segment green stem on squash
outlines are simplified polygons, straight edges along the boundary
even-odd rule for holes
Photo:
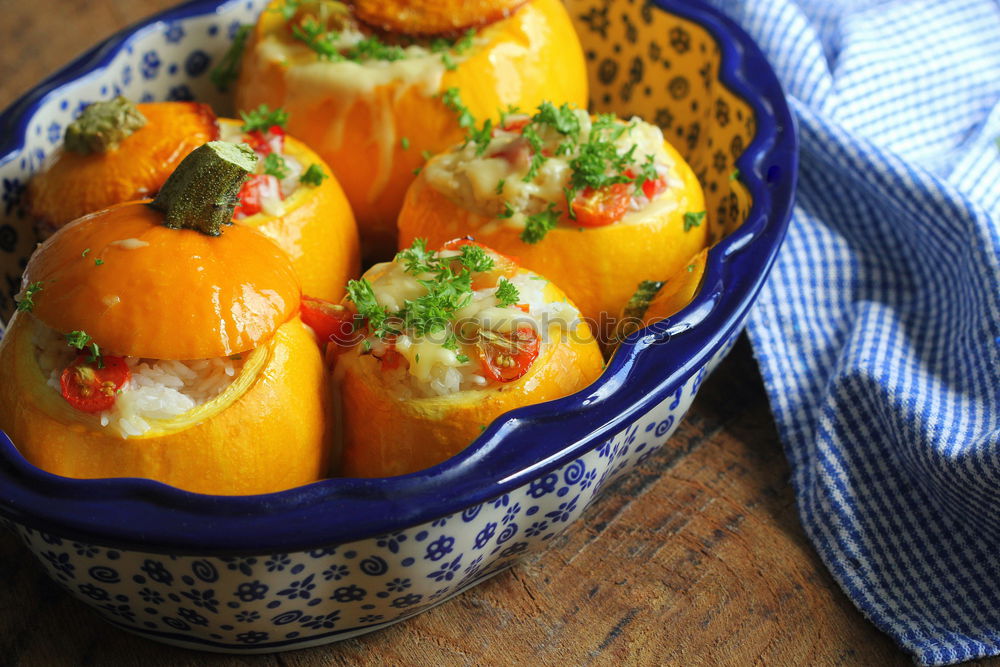
[[[103,153],[116,149],[122,141],[149,122],[132,102],[120,96],[112,100],[94,103],[87,106],[76,120],[67,127],[64,137],[64,147],[68,151],[80,154]]]
[[[624,308],[624,317],[642,319],[644,316],[651,302],[666,283],[666,281],[650,281],[646,280],[639,283],[636,290]]]
[[[211,236],[221,235],[221,227],[231,223],[239,192],[248,175],[255,170],[257,158],[252,149],[245,144],[234,144],[218,141],[204,144],[189,154],[169,177],[150,206],[165,214],[164,225],[174,229],[192,229]]]

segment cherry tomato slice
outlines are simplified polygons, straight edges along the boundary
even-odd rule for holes
[[[507,116],[505,123],[501,127],[502,130],[509,132],[520,132],[527,125],[531,122],[531,116],[524,114],[513,114]]]
[[[667,181],[665,176],[657,179],[644,181],[642,185],[643,194],[650,200],[654,199],[659,194],[665,190],[667,186]]]
[[[584,227],[599,227],[613,224],[622,218],[628,210],[632,197],[631,190],[634,186],[630,183],[617,183],[600,189],[595,189],[588,187],[576,195],[572,203],[572,209],[576,218],[572,222]]]
[[[260,130],[254,130],[245,134],[243,141],[252,147],[262,158],[273,152],[281,154],[283,150],[285,132],[279,125],[272,125],[266,134]]]
[[[516,274],[519,266],[518,260],[493,250],[487,246],[474,241],[469,236],[450,240],[443,245],[441,250],[458,251],[462,246],[470,245],[479,247],[486,251],[494,260],[494,265],[492,270],[474,274],[471,287],[476,290],[489,288],[497,284],[501,277],[509,278]]]
[[[391,348],[390,348],[379,358],[382,370],[394,370],[400,367],[404,359],[403,355]]]
[[[481,367],[488,377],[500,382],[510,382],[518,379],[527,373],[539,353],[539,337],[533,328],[525,326],[517,328],[514,332],[504,333],[481,329],[477,346]]]
[[[355,314],[343,306],[320,299],[303,295],[301,302],[301,318],[304,323],[312,328],[321,344],[333,342],[342,347],[348,347],[356,341],[354,322]]]
[[[106,355],[102,357],[103,367],[99,368],[97,362],[88,362],[86,356],[78,355],[74,361],[64,369],[60,377],[61,393],[74,409],[90,413],[98,413],[109,409],[114,405],[118,390],[129,380],[131,373],[124,359],[120,357]]]
[[[240,202],[234,210],[234,219],[242,219],[258,213],[262,210],[264,200],[270,198],[282,199],[280,185],[274,176],[267,174],[254,174],[244,183],[239,193]]]

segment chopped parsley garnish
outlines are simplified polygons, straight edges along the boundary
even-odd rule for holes
[[[497,215],[497,219],[507,219],[511,218],[515,214],[515,210],[509,201],[503,201],[504,209],[501,213]]]
[[[494,260],[486,252],[481,246],[468,244],[461,247],[459,259],[462,265],[471,272],[483,272],[491,270],[495,264]]]
[[[406,272],[415,275],[430,272],[435,261],[435,252],[427,249],[426,244],[426,239],[420,238],[415,239],[410,248],[401,251],[397,254],[395,259],[403,263]]]
[[[738,180],[740,178],[741,174],[740,170],[737,168],[730,173],[729,180],[732,181]]]
[[[301,183],[313,186],[320,186],[324,180],[329,177],[319,164],[314,163],[309,166],[299,179]]]
[[[506,180],[501,178],[498,182],[494,192],[498,195],[501,195],[503,192]]]
[[[94,264],[97,266],[100,266],[104,264],[104,260],[99,258],[98,258],[94,260]]]
[[[683,217],[683,223],[684,231],[687,232],[692,228],[700,226],[706,215],[706,211],[702,211],[698,212],[686,212]]]
[[[475,29],[469,28],[460,38],[455,41],[452,49],[456,54],[461,55],[468,51],[473,46],[475,34],[476,34]]]
[[[655,158],[652,154],[647,154],[645,162],[640,165],[638,173],[635,177],[635,191],[636,195],[642,193],[644,184],[649,181],[654,181],[659,177],[656,169]]]
[[[462,101],[458,87],[450,87],[441,93],[440,97],[445,106],[454,112],[457,116],[459,126],[468,130],[475,127],[476,124],[475,119],[469,110]]]
[[[556,227],[561,213],[555,207],[555,205],[550,203],[546,210],[536,214],[527,217],[525,227],[520,236],[521,240],[527,243],[533,244],[542,240],[548,232]]]
[[[369,326],[376,336],[383,337],[395,331],[386,327],[387,313],[378,303],[371,285],[367,279],[349,280],[347,287],[347,296],[355,305],[360,316],[367,320]]]
[[[282,156],[276,153],[272,152],[265,157],[263,164],[264,174],[273,176],[279,180],[282,180],[288,176],[290,172],[285,160]]]
[[[526,139],[531,147],[532,151],[532,156],[528,171],[522,179],[525,182],[530,182],[535,178],[542,164],[548,159],[542,151],[543,147],[543,141],[531,125],[526,125],[522,131],[522,137]]]
[[[104,364],[100,349],[97,343],[91,342],[88,346],[88,356],[87,361],[90,363],[96,363],[98,368],[104,368]]]
[[[88,248],[84,249],[82,253],[81,252],[81,257],[83,257],[85,258],[90,251],[91,250],[88,246]]]
[[[276,125],[283,128],[287,122],[288,118],[288,114],[282,108],[277,108],[272,111],[266,104],[261,104],[257,109],[246,112],[241,111],[240,115],[243,121],[241,131],[245,133],[256,131],[267,132],[271,127]]]
[[[482,129],[470,128],[468,134],[468,141],[472,143],[476,146],[476,156],[480,156],[485,153],[493,137],[493,127],[491,119],[485,119]]]
[[[444,256],[428,249],[424,239],[416,239],[411,247],[396,254],[396,261],[427,291],[423,295],[406,301],[402,309],[394,313],[387,313],[378,303],[371,285],[366,279],[348,282],[348,297],[355,305],[360,316],[366,319],[373,334],[382,338],[407,331],[419,336],[443,330],[450,324],[457,311],[469,304],[473,296],[472,274],[492,270],[495,261],[482,247],[472,244],[461,246],[457,255]],[[448,349],[459,350],[457,338],[452,331],[443,345]]]
[[[515,285],[505,278],[501,278],[498,284],[495,295],[498,301],[498,305],[503,308],[511,306],[517,303],[520,299],[519,291]]]
[[[251,31],[252,25],[239,25],[234,35],[233,40],[229,48],[223,56],[218,65],[211,70],[210,79],[220,91],[225,92],[238,78],[242,56],[246,43]]]
[[[78,350],[83,350],[92,339],[90,335],[81,330],[75,330],[65,335],[65,339],[68,345]]]
[[[428,150],[422,150],[421,153],[421,158],[426,161],[430,159],[431,158],[433,154]]]
[[[409,138],[404,136],[400,140],[400,144],[403,150],[409,150],[410,146],[410,142]]]
[[[570,182],[573,189],[582,189],[588,187],[595,189],[600,189],[614,184],[631,182],[633,179],[625,173],[632,164],[635,145],[623,155],[619,153],[616,144],[612,141],[602,138],[600,134],[592,132],[588,141],[580,145],[577,156],[569,161],[572,172]]]
[[[324,31],[323,27],[314,19],[309,17],[297,25],[292,25],[292,34],[294,38],[300,41],[317,54],[320,59],[332,61],[343,61],[344,57],[336,44],[340,33],[329,31]]]
[[[359,41],[353,46],[347,49],[342,55],[347,59],[359,62],[370,60],[378,60],[390,62],[401,60],[406,57],[405,51],[400,46],[389,45],[381,41],[377,35],[370,35]]]
[[[557,108],[550,102],[545,101],[541,103],[538,111],[532,119],[534,123],[549,125],[564,135],[570,135],[575,138],[579,135],[581,129],[579,119],[573,110],[567,102]]]
[[[470,28],[461,37],[456,40],[452,41],[445,38],[436,38],[429,44],[429,48],[432,53],[440,54],[441,60],[446,69],[453,70],[457,69],[457,64],[451,55],[462,55],[472,47],[475,34],[475,30]]]
[[[25,312],[30,312],[34,306],[34,295],[43,290],[43,284],[41,281],[37,281],[30,284],[26,287],[24,292],[17,304],[16,311]]]

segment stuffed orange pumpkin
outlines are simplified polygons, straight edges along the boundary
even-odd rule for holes
[[[186,155],[205,142],[217,139],[219,131],[215,115],[208,105],[191,102],[168,102],[135,105],[120,96],[112,101],[92,104],[85,108],[80,117],[67,128],[63,146],[55,154],[44,170],[32,178],[28,185],[29,212],[36,221],[40,235],[44,238],[74,219],[121,202],[145,198],[154,195]]]
[[[340,402],[344,475],[364,477],[391,476],[413,472],[444,461],[469,445],[493,419],[514,408],[566,396],[587,386],[600,375],[604,364],[597,343],[576,308],[559,288],[507,258],[466,240],[447,244],[442,252],[434,252],[418,241],[392,262],[374,266],[361,280],[350,283],[343,316],[358,325],[335,336],[334,392]]]
[[[284,133],[283,126],[287,117],[282,110],[271,111],[265,108],[244,114],[243,121],[220,119],[221,139],[233,143],[248,143],[259,157],[256,169],[239,192],[240,203],[234,211],[234,222],[255,229],[276,242],[289,256],[302,284],[303,292],[322,299],[339,300],[347,280],[358,275],[360,268],[358,232],[350,206],[342,189],[326,163],[304,143]]]
[[[290,255],[305,292],[325,299],[340,299],[345,282],[359,273],[358,239],[354,218],[342,189],[322,159],[301,142],[285,134],[283,127],[287,115],[281,110],[258,109],[242,115],[244,120],[218,119],[206,104],[168,102],[133,105],[123,98],[89,105],[78,120],[68,127],[63,149],[57,153],[51,166],[29,181],[31,211],[38,219],[42,238],[71,220],[118,203],[154,196],[183,157],[200,144],[213,139],[248,143],[260,157],[255,172],[238,194],[242,201],[235,214],[236,222],[253,227],[273,240]]]
[[[387,255],[395,248],[395,221],[407,187],[428,156],[456,143],[474,119],[497,118],[498,110],[513,106],[532,108],[545,99],[586,105],[587,87],[583,53],[565,8],[559,0],[493,3],[446,0],[442,2],[409,1],[346,3],[312,0],[294,3],[274,0],[262,14],[247,42],[235,91],[238,107],[248,109],[263,104],[289,111],[289,131],[308,143],[331,165],[357,216],[366,256]]]
[[[52,473],[79,478],[146,477],[191,491],[218,494],[268,493],[315,481],[326,474],[329,453],[328,396],[322,359],[312,334],[299,319],[300,284],[284,252],[268,239],[245,226],[220,227],[231,219],[234,199],[255,158],[248,148],[215,141],[196,150],[182,163],[154,201],[126,203],[79,219],[61,229],[38,249],[26,267],[16,315],[0,345],[0,425],[28,461]]]
[[[564,288],[586,317],[599,322],[603,316],[617,316],[641,280],[677,273],[708,242],[704,196],[692,169],[654,126],[637,119],[626,121],[609,116],[590,117],[584,110],[545,103],[533,114],[507,114],[497,127],[487,126],[470,135],[469,140],[432,159],[409,189],[398,222],[401,248],[416,238],[425,238],[432,245],[466,234],[502,253],[517,257],[526,268],[539,271]]]

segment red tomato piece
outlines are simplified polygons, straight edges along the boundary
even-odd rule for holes
[[[524,325],[513,332],[503,333],[486,330],[481,330],[477,344],[481,367],[487,376],[499,382],[510,382],[518,379],[527,373],[539,353],[539,337],[533,328]]]
[[[64,369],[60,377],[61,393],[74,409],[90,413],[98,413],[109,409],[114,405],[118,390],[129,380],[131,372],[123,357],[102,356],[102,367],[96,362],[89,362],[85,355],[78,355],[74,361]]]
[[[254,174],[249,177],[242,187],[239,194],[240,202],[234,210],[234,219],[242,219],[258,213],[262,210],[264,200],[268,198],[275,198],[282,199],[279,182],[274,176],[267,174]]]
[[[354,313],[342,306],[320,299],[303,295],[301,302],[300,311],[302,321],[313,329],[322,345],[331,341],[342,347],[348,347],[357,341],[354,324]]]
[[[667,183],[666,176],[652,180],[647,180],[643,182],[642,187],[643,193],[650,201],[667,188]]]
[[[523,170],[528,168],[531,162],[532,152],[530,143],[524,137],[518,137],[500,148],[490,156],[505,159],[515,170]]]
[[[501,129],[508,132],[520,132],[525,126],[531,122],[531,117],[526,114],[511,114],[513,115],[508,115]]]
[[[272,125],[266,134],[260,130],[254,130],[245,134],[243,140],[246,143],[262,158],[273,152],[282,154],[285,134],[284,130],[279,125]]]
[[[622,218],[628,210],[632,197],[631,190],[634,186],[630,183],[618,183],[598,189],[588,187],[576,195],[571,205],[575,216],[574,222],[579,226],[588,227],[598,227],[613,224]]]
[[[399,353],[390,347],[379,359],[381,363],[382,370],[393,370],[400,367],[404,359],[403,355]]]

